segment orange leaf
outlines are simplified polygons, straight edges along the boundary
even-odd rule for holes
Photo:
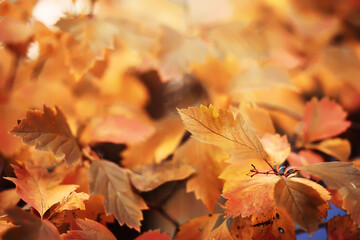
[[[304,113],[302,121],[303,127],[304,140],[308,142],[316,141],[335,136],[345,131],[349,127],[351,123],[345,120],[347,115],[340,105],[333,101],[331,101],[327,98],[323,98],[319,102],[317,98],[313,98],[311,101],[306,104]]]
[[[171,239],[170,235],[169,235],[165,233],[160,233],[160,231],[158,230],[151,231],[151,230],[142,234],[135,239],[136,240],[169,240]]]
[[[37,110],[28,110],[26,113],[26,119],[21,120],[20,124],[11,130],[12,134],[23,139],[24,143],[35,147],[36,149],[53,152],[58,157],[63,157],[68,165],[76,163],[81,158],[81,152],[76,140],[72,134],[68,124],[64,115],[59,108],[56,107],[56,112],[44,105],[43,108],[44,113]]]
[[[349,157],[351,150],[351,146],[349,141],[345,139],[335,138],[333,139],[327,139],[317,144],[308,144],[307,143],[306,148],[315,149],[325,153],[338,159],[341,161],[347,161]]]
[[[143,199],[138,195],[133,190],[126,170],[111,162],[104,160],[98,160],[91,163],[89,170],[89,181],[90,193],[93,195],[101,194],[104,198],[104,205],[107,214],[114,214],[115,218],[119,221],[120,225],[126,224],[130,227],[140,231],[140,221],[143,219],[142,210],[147,208],[147,206]]]
[[[131,183],[140,191],[150,191],[156,188],[162,184],[169,181],[181,180],[186,178],[195,172],[195,169],[188,164],[171,161],[156,164],[138,165],[133,168],[130,175]]]
[[[238,159],[243,159],[260,158],[267,161],[266,154],[259,139],[248,125],[239,113],[234,120],[233,114],[230,111],[221,109],[217,112],[211,104],[208,108],[202,105],[199,108],[192,108],[178,110],[183,120],[186,127],[193,135],[193,137],[203,142],[213,144],[226,150]]]
[[[16,19],[6,18],[2,18],[0,21],[0,41],[4,43],[17,43],[26,42],[33,34],[33,29],[28,26],[30,25],[22,21]]]
[[[254,229],[252,225],[251,218],[251,217],[242,218],[239,216],[232,220],[230,224],[229,231],[234,240],[251,240],[254,232]]]
[[[273,194],[275,184],[281,179],[277,176],[273,175],[257,174],[252,177],[248,175],[249,170],[240,171],[230,165],[220,176],[222,179],[226,179],[223,191],[223,196],[228,200],[225,204],[227,217],[235,217],[240,215],[243,217],[254,215],[261,215],[272,210],[275,205]]]
[[[265,134],[264,136],[260,138],[260,140],[263,146],[265,151],[267,154],[272,165],[281,165],[286,159],[289,155],[291,150],[286,135],[282,136],[281,138],[279,134]]]
[[[63,235],[63,240],[81,239],[82,240],[99,240],[97,239],[106,240],[116,240],[116,238],[109,229],[105,226],[95,221],[88,219],[83,220],[83,219],[78,218],[74,221],[76,225],[77,226],[66,233],[68,234]]]
[[[19,196],[27,203],[39,212],[41,218],[47,210],[53,205],[61,201],[65,197],[67,196],[79,186],[75,185],[59,185],[57,180],[54,175],[50,173],[44,168],[39,167],[35,166],[26,166],[25,168],[21,168],[13,164],[14,171],[17,177],[18,178],[13,178],[7,177],[6,179],[11,181],[16,184],[16,190]]]
[[[326,209],[330,207],[327,201],[331,199],[329,192],[319,184],[309,180],[301,178],[290,178],[281,177],[281,180],[276,183],[274,190],[274,196],[277,207],[282,208],[288,212],[294,222],[302,228],[312,234],[318,227],[319,222],[326,217],[327,213]]]
[[[218,178],[224,167],[223,161],[228,158],[228,154],[218,147],[200,142],[194,139],[190,139],[178,149],[175,152],[173,159],[176,162],[183,162],[189,164],[198,170],[191,178],[187,180],[186,187],[187,192],[194,192],[197,199],[201,199],[205,206],[212,212],[215,207],[217,199],[220,198],[220,192],[223,186],[223,181]]]
[[[15,239],[20,240],[34,239],[43,240],[60,240],[61,238],[59,233],[56,227],[52,223],[47,220],[42,220],[35,216],[30,213],[24,211],[17,207],[6,210],[9,218],[13,219],[15,224],[20,226],[19,228],[18,226],[11,228],[2,236],[4,240],[11,240]]]
[[[358,231],[358,225],[354,223],[349,215],[348,215],[341,217],[342,216],[337,216],[330,220],[327,224],[327,230],[328,240],[344,240],[349,239],[358,240],[360,239]]]
[[[310,164],[318,163],[320,162],[324,162],[324,159],[319,155],[311,151],[307,150],[301,150],[298,154],[291,152],[288,158],[287,159],[291,166],[298,167],[304,166]]]
[[[207,237],[206,239],[211,240],[215,240],[219,239],[224,240],[233,240],[232,236],[231,235],[227,226],[227,222],[225,219],[222,224],[213,230],[212,231]]]
[[[5,214],[5,209],[16,206],[20,199],[19,195],[17,193],[15,188],[6,190],[0,192],[0,216]]]
[[[357,224],[360,224],[360,171],[358,168],[354,167],[354,163],[350,162],[328,162],[324,163],[320,163],[308,165],[304,166],[298,169],[308,172],[318,177],[329,187],[338,191],[343,198],[342,207],[347,210],[348,213],[352,215],[352,217]]]
[[[85,206],[83,202],[84,200],[88,200],[89,199],[89,195],[83,192],[77,193],[78,192],[73,192],[69,195],[67,196],[62,199],[59,204],[54,211],[56,212],[60,212],[66,210],[77,210],[75,209],[85,210]]]

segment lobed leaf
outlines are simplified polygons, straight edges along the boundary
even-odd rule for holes
[[[45,105],[43,107],[43,112],[36,110],[28,110],[26,113],[26,119],[21,120],[20,124],[12,129],[10,132],[16,136],[22,138],[24,143],[31,146],[35,146],[36,149],[46,151],[51,151],[58,157],[63,157],[68,165],[76,163],[81,158],[81,151],[75,138],[72,134],[68,124],[64,115],[58,107],[55,107],[56,111],[55,111]]]

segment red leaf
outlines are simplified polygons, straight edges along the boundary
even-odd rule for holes
[[[109,230],[103,225],[95,221],[88,219],[83,220],[79,218],[75,220],[76,226],[79,229],[70,230],[67,234],[63,236],[63,240],[71,240],[75,239],[82,240],[116,240],[115,236],[114,236],[110,230]]]
[[[169,235],[165,233],[160,233],[160,231],[159,230],[155,230],[153,231],[149,231],[142,234],[135,239],[136,240],[169,240],[171,239],[170,235]]]

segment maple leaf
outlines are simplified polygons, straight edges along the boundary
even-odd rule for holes
[[[16,206],[17,203],[19,202],[20,198],[17,193],[16,190],[17,189],[8,189],[1,192],[0,193],[0,216],[5,214],[5,209]]]
[[[187,180],[186,187],[187,192],[194,192],[197,199],[201,199],[204,204],[209,210],[211,212],[214,210],[217,200],[220,196],[220,192],[223,186],[223,181],[218,178],[224,167],[223,161],[228,158],[228,154],[218,147],[200,142],[194,139],[190,139],[174,152],[173,161],[178,162],[183,162],[189,164],[198,170],[191,178]]]
[[[56,107],[56,112],[44,105],[43,108],[43,112],[36,110],[28,110],[26,113],[26,119],[21,120],[20,124],[12,129],[10,132],[16,136],[22,138],[25,144],[32,146],[35,146],[36,149],[53,152],[58,157],[63,157],[68,165],[76,163],[81,158],[81,152],[76,140],[72,134],[68,124],[64,115],[60,109]]]
[[[306,148],[315,149],[325,153],[338,159],[341,161],[347,161],[351,152],[351,146],[348,140],[344,139],[336,138],[332,139],[328,139],[324,140],[317,144],[308,144],[305,146]]]
[[[194,168],[187,164],[173,161],[163,162],[158,164],[154,164],[138,165],[133,168],[130,175],[131,183],[140,191],[150,191],[156,188],[165,182],[179,180],[184,179],[188,177],[195,172]]]
[[[348,215],[341,217],[342,216],[337,216],[330,220],[327,224],[327,230],[328,240],[339,240],[343,239],[344,240],[349,239],[358,240],[360,239],[358,231],[358,225],[354,223],[349,215]]]
[[[319,102],[317,98],[313,98],[311,101],[306,104],[304,113],[302,121],[303,128],[304,140],[310,142],[320,140],[331,137],[335,136],[343,132],[349,127],[351,123],[345,120],[347,114],[335,101],[331,101],[327,98],[323,98]]]
[[[72,192],[67,196],[66,196],[61,200],[59,204],[54,210],[56,212],[60,212],[66,210],[77,210],[75,209],[85,210],[85,206],[83,202],[84,200],[88,200],[89,199],[89,195],[83,192],[78,193],[76,192]]]
[[[211,104],[208,108],[202,105],[199,108],[192,108],[178,110],[186,127],[193,135],[193,137],[203,142],[213,144],[226,150],[238,159],[244,159],[259,158],[263,159],[267,162],[267,156],[259,139],[248,125],[240,114],[238,114],[235,119],[233,115],[229,110],[220,109],[218,113]]]
[[[136,238],[134,239],[137,240],[170,240],[171,238],[169,234],[164,233],[160,233],[160,231],[158,230],[151,231],[151,230],[142,234]]]
[[[74,224],[72,224],[72,229],[62,236],[62,239],[65,240],[79,239],[80,240],[96,240],[100,239],[107,240],[116,240],[116,238],[109,229],[108,229],[103,225],[95,221],[88,219],[83,220],[83,219],[78,218],[74,220]]]
[[[179,144],[184,133],[184,127],[179,119],[163,119],[155,123],[156,132],[151,136],[143,142],[135,144],[129,144],[128,148],[122,153],[123,158],[122,163],[125,167],[131,168],[135,166],[140,164],[159,163],[171,154]]]
[[[299,168],[299,170],[305,171],[320,178],[327,186],[338,191],[343,198],[342,208],[346,209],[348,213],[352,215],[352,217],[357,224],[360,224],[360,205],[359,201],[360,197],[360,171],[358,168],[354,167],[354,163],[350,162],[327,162],[325,163],[320,163],[308,165]]]
[[[211,232],[220,216],[220,214],[208,214],[210,215],[206,215],[191,219],[191,220],[181,225],[177,234],[176,235],[175,239],[180,240],[192,240],[207,239],[207,237]]]
[[[223,197],[227,199],[226,205],[226,217],[235,217],[240,215],[243,217],[254,215],[261,215],[270,211],[275,207],[274,197],[273,196],[275,184],[281,179],[277,176],[273,175],[257,174],[252,177],[249,176],[249,170],[242,170],[229,165],[219,177],[226,180],[223,190]]]
[[[16,184],[16,190],[19,196],[27,203],[39,212],[41,218],[49,208],[56,203],[60,202],[63,198],[67,196],[72,192],[79,186],[75,185],[59,185],[57,180],[54,175],[48,172],[45,168],[34,166],[27,166],[23,168],[13,165],[14,171],[17,177],[18,178],[14,178],[6,177],[5,179],[9,180]]]
[[[133,191],[128,175],[128,171],[111,162],[104,160],[98,160],[91,163],[89,170],[89,181],[90,193],[93,195],[101,194],[104,198],[104,205],[107,214],[114,214],[115,217],[121,225],[125,224],[130,227],[140,231],[140,222],[143,218],[141,209],[147,209],[147,206],[143,199]]]
[[[30,213],[24,211],[17,207],[11,208],[6,211],[9,217],[14,220],[15,225],[20,225],[20,227],[16,226],[13,228],[11,228],[2,236],[4,240],[11,240],[15,239],[22,240],[60,240],[61,238],[59,233],[56,227],[52,223],[47,220],[42,220],[35,216]]]
[[[56,24],[62,31],[70,33],[72,37],[64,39],[66,58],[66,63],[70,66],[70,70],[75,76],[78,79],[84,75],[91,67],[93,67],[97,59],[103,59],[105,54],[105,48],[113,49],[113,36],[117,34],[119,31],[115,24],[106,20],[98,19],[87,19],[77,18],[75,19],[60,19]]]
[[[317,228],[319,223],[325,218],[327,213],[326,209],[330,207],[327,201],[331,198],[328,191],[320,185],[312,181],[306,179],[294,177],[290,179],[281,176],[281,180],[277,182],[274,188],[274,196],[277,207],[286,209],[293,221],[309,233],[313,233]]]

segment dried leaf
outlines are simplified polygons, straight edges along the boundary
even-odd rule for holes
[[[327,213],[326,209],[328,209],[329,205],[327,201],[331,199],[329,192],[319,184],[303,178],[290,178],[281,177],[281,180],[276,183],[274,190],[274,196],[277,207],[285,209],[289,214],[294,222],[309,233],[313,233],[318,227],[319,222],[326,217]]]
[[[207,215],[195,218],[183,224],[179,227],[179,230],[175,238],[178,240],[194,240],[207,239],[207,237],[210,233],[211,231],[214,227],[220,215],[221,214],[211,214]]]
[[[211,104],[208,108],[201,105],[200,108],[191,108],[178,110],[183,120],[186,127],[193,135],[193,137],[203,142],[212,144],[221,147],[239,159],[261,158],[267,161],[266,154],[261,143],[258,138],[252,130],[247,124],[241,115],[239,113],[234,120],[233,114],[229,111],[221,109],[217,112]]]
[[[360,239],[358,231],[358,227],[356,223],[354,223],[349,215],[348,215],[341,217],[342,216],[337,216],[330,220],[327,224],[327,230],[328,240],[344,240],[349,239],[358,240]]]
[[[89,195],[83,192],[78,193],[76,192],[71,192],[70,195],[66,196],[61,200],[59,205],[53,210],[56,212],[60,212],[66,210],[77,210],[75,209],[85,210],[85,206],[83,202],[84,200],[88,200],[89,199]]]
[[[120,225],[125,224],[130,227],[140,231],[140,221],[143,219],[142,210],[147,208],[147,206],[143,199],[133,191],[128,175],[126,170],[111,162],[104,160],[99,160],[92,163],[89,170],[89,181],[90,193],[93,195],[101,194],[104,198],[104,204],[107,214],[114,214],[115,218],[119,221]]]
[[[164,233],[160,233],[160,230],[156,230],[152,231],[151,230],[142,234],[135,239],[136,240],[170,240],[171,238],[169,234]]]
[[[17,193],[15,188],[11,189],[8,189],[1,192],[0,193],[0,216],[5,214],[5,209],[13,207],[19,202],[20,198],[18,194]]]
[[[351,152],[351,147],[349,141],[345,139],[335,138],[333,139],[327,139],[323,141],[318,144],[308,144],[307,143],[306,148],[315,149],[325,153],[338,159],[341,161],[347,161]]]
[[[162,184],[169,181],[181,180],[186,178],[195,172],[195,169],[188,164],[171,161],[156,164],[138,165],[133,168],[130,175],[131,183],[140,191],[150,191],[156,188]]]
[[[234,240],[251,240],[253,235],[254,229],[252,225],[251,218],[252,217],[241,218],[243,217],[238,216],[231,221],[229,229],[231,235]]]
[[[56,112],[44,105],[43,108],[43,112],[36,110],[28,110],[26,113],[26,119],[21,120],[20,124],[12,129],[11,133],[18,137],[22,138],[25,144],[32,146],[35,146],[36,149],[53,152],[58,157],[63,157],[68,165],[76,163],[81,158],[81,152],[76,140],[72,134],[68,124],[64,115],[59,108],[56,107]]]
[[[265,151],[267,154],[272,165],[276,165],[280,166],[286,159],[289,155],[291,150],[290,145],[288,142],[286,135],[282,136],[281,138],[279,134],[265,134],[264,136],[260,138],[260,140],[263,146]]]
[[[232,236],[231,235],[227,226],[227,221],[223,221],[223,223],[212,231],[211,232],[206,238],[206,239],[211,240],[215,240],[219,239],[224,240],[233,240]]]
[[[340,105],[333,101],[331,101],[327,98],[324,98],[319,101],[314,97],[311,101],[306,104],[304,113],[302,121],[303,127],[304,140],[308,142],[316,141],[335,136],[343,132],[350,126],[350,122],[345,120],[347,115]]]
[[[220,198],[220,192],[223,186],[223,181],[218,178],[224,167],[223,161],[229,157],[228,154],[218,147],[200,142],[194,139],[189,139],[188,141],[175,151],[173,161],[178,162],[183,162],[189,164],[198,170],[191,178],[187,180],[186,187],[187,192],[194,192],[197,199],[201,199],[204,204],[209,210],[210,212],[214,211],[217,199]]]
[[[317,163],[324,162],[324,159],[319,155],[311,151],[307,150],[301,150],[298,154],[291,152],[288,158],[287,159],[291,166],[298,167],[305,166],[305,165]]]
[[[342,207],[347,210],[348,213],[352,215],[352,217],[357,224],[360,224],[360,201],[359,203],[360,195],[360,171],[358,168],[354,167],[354,163],[350,162],[328,162],[324,163],[320,163],[308,165],[304,166],[298,169],[308,172],[318,177],[329,187],[338,191],[342,195],[343,199]]]
[[[13,219],[15,224],[21,227],[16,226],[10,229],[2,236],[4,240],[11,240],[15,239],[22,240],[60,240],[61,238],[59,232],[53,224],[47,220],[42,220],[34,215],[30,213],[24,211],[17,207],[6,210],[9,218]]]
[[[55,178],[54,174],[49,173],[45,168],[34,166],[26,166],[25,168],[21,168],[13,164],[14,171],[17,177],[18,178],[13,178],[7,177],[6,179],[11,181],[16,184],[16,190],[19,196],[27,203],[39,212],[41,218],[47,210],[53,205],[61,201],[65,197],[66,197],[79,186],[75,185],[59,185],[58,179]]]
[[[74,221],[76,225],[76,228],[72,229],[62,236],[62,240],[71,240],[75,239],[84,240],[100,240],[98,239],[107,240],[116,240],[116,238],[109,229],[105,226],[95,221],[88,219],[83,220],[79,218]]]

